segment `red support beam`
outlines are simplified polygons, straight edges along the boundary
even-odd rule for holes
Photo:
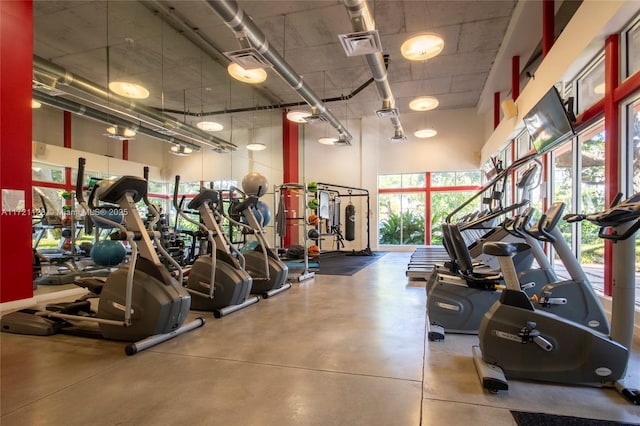
[[[299,175],[299,141],[298,124],[290,121],[286,117],[286,111],[282,112],[282,127],[283,135],[282,139],[283,153],[283,183],[298,183],[300,178]],[[290,191],[285,196],[284,202],[286,214],[285,217],[293,217],[295,212],[295,216],[304,215],[304,211],[298,211],[300,208],[300,197],[295,193]],[[283,247],[289,247],[295,244],[299,244],[299,228],[294,221],[286,221],[286,233],[283,242]]]
[[[430,190],[431,184],[431,173],[426,171],[426,176],[425,180],[426,184],[425,203],[425,230],[426,234],[425,239],[425,245],[431,245],[431,236],[432,232],[431,225],[431,194]]]
[[[128,150],[129,146],[129,140],[126,140],[126,139],[122,141],[122,159],[124,160],[128,160],[129,158],[129,154]]]
[[[5,107],[0,109],[0,184],[3,208],[0,220],[0,303],[30,298],[33,294],[32,273],[32,250],[31,246],[32,230],[31,216],[32,204],[32,177],[31,172],[32,150],[32,113],[31,109],[33,61],[33,2],[28,0],[22,1],[0,1],[0,83],[0,105]]]
[[[66,148],[72,148],[72,136],[71,132],[72,126],[72,114],[68,111],[63,111],[63,146]]]
[[[614,93],[619,83],[619,34],[614,34],[607,37],[605,44],[605,86],[604,105],[605,127],[605,205],[609,205],[619,191],[620,159],[620,117],[618,104],[614,98]],[[605,241],[604,262],[604,290],[606,295],[612,295],[612,241]]]
[[[519,96],[520,92],[520,60],[519,62],[520,57],[517,55],[512,57],[512,101],[516,101]]]
[[[500,122],[500,92],[494,92],[494,106],[493,104],[494,110],[494,129],[497,128]]]
[[[542,9],[543,9],[542,26],[542,39],[543,57],[545,57],[553,46],[555,39],[555,19],[554,0],[543,0]]]

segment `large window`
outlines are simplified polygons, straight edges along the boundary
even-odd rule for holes
[[[382,175],[378,178],[379,195],[378,200],[378,244],[383,245],[395,245],[399,246],[433,244],[441,244],[440,228],[445,217],[466,200],[479,188],[480,180],[480,171],[464,171],[460,172],[421,173]],[[465,212],[478,209],[479,202],[466,207]]]

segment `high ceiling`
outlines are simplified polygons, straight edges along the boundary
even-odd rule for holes
[[[273,115],[250,111],[225,114],[220,112],[248,109],[303,101],[272,69],[267,69],[268,79],[257,87],[231,80],[226,71],[227,60],[222,53],[241,48],[236,36],[205,1],[36,1],[34,5],[34,54],[103,87],[110,81],[122,78],[134,79],[149,89],[152,95],[143,102],[148,106],[175,113],[177,118],[192,123],[200,120],[196,115],[206,111],[219,116],[211,118],[227,125],[232,115],[234,126],[256,127],[268,125]],[[401,116],[409,111],[408,102],[417,95],[434,95],[440,100],[440,109],[475,108],[505,34],[516,3],[512,0],[488,1],[462,1],[370,0],[368,4],[380,35],[384,54],[389,54],[388,77]],[[269,43],[304,80],[321,99],[348,95],[372,77],[364,56],[347,57],[338,39],[338,34],[354,32],[343,1],[332,0],[264,1],[241,1],[237,3],[252,19],[265,35]],[[327,107],[340,120],[374,115],[382,104],[375,83],[370,85],[349,100],[327,103]],[[425,31],[439,33],[445,41],[444,51],[438,56],[425,62],[411,62],[400,56],[400,45],[410,36]]]

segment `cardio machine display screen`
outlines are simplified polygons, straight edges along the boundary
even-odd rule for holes
[[[552,87],[544,96],[523,119],[531,138],[533,146],[539,155],[550,150],[568,138],[575,134],[567,112],[560,96],[556,88]]]

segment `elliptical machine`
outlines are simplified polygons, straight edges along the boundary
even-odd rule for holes
[[[612,207],[598,213],[586,215],[570,215],[566,220],[573,221],[587,220],[601,227],[598,236],[613,241],[614,276],[611,335],[604,334],[577,323],[536,308],[532,302],[520,289],[511,258],[519,248],[509,243],[490,243],[485,246],[485,252],[498,256],[507,287],[500,298],[483,317],[479,332],[479,346],[473,346],[473,357],[479,377],[484,387],[493,393],[509,389],[506,377],[571,384],[614,386],[622,395],[634,404],[640,404],[640,391],[629,387],[624,381],[632,344],[635,304],[635,234],[640,228],[640,193],[635,195],[622,202],[616,203],[622,196],[617,197]]]
[[[82,281],[80,285],[86,286],[92,293],[74,302],[48,305],[45,310],[24,310],[7,314],[0,319],[2,331],[21,334],[42,335],[64,333],[132,342],[125,347],[126,355],[131,355],[204,325],[204,318],[185,323],[191,302],[189,294],[170,274],[160,261],[154,249],[136,206],[147,192],[147,181],[141,177],[124,176],[116,180],[102,180],[91,191],[89,202],[92,206],[95,200],[108,204],[124,216],[125,226],[93,213],[97,210],[89,207],[82,194],[85,159],[79,157],[76,197],[78,202],[90,217],[94,217],[100,223],[119,229],[118,235],[128,242],[132,251],[129,265],[118,269],[110,274],[105,281]],[[89,299],[98,298],[98,309],[94,312]],[[86,328],[78,324],[87,322],[99,326]]]
[[[252,294],[260,294],[265,298],[271,297],[291,288],[291,283],[287,281],[288,275],[288,266],[280,260],[277,254],[270,246],[265,237],[263,227],[256,217],[254,212],[260,196],[266,192],[266,179],[256,173],[251,173],[243,178],[243,185],[244,191],[234,187],[231,189],[245,196],[242,201],[232,199],[229,208],[228,220],[233,225],[239,227],[244,235],[253,235],[259,245],[254,249],[244,252],[247,272],[252,276],[253,280]],[[238,214],[245,218],[246,223],[236,220],[232,217]],[[257,174],[262,179],[254,179]],[[252,178],[260,183],[251,182]]]
[[[216,318],[220,318],[256,303],[260,300],[259,296],[250,297],[253,282],[252,278],[244,268],[245,261],[244,256],[231,245],[225,238],[214,215],[214,206],[218,206],[221,202],[218,192],[204,187],[187,205],[188,210],[198,210],[201,222],[192,219],[185,213],[178,201],[178,190],[181,176],[177,175],[175,181],[173,203],[177,212],[182,218],[199,227],[202,234],[206,236],[211,252],[209,256],[204,249],[193,264],[187,278],[186,287],[192,297],[192,309],[199,310],[213,311]]]

